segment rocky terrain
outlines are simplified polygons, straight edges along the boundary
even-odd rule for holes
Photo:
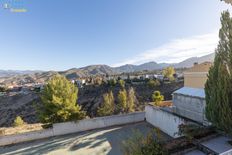
[[[32,92],[26,95],[21,94],[5,97],[0,97],[0,115],[1,113],[0,122],[0,127],[7,127],[12,125],[14,119],[19,115],[23,118],[25,122],[30,123],[37,123],[38,121],[36,114],[36,107],[40,105],[41,103],[39,96],[39,94]],[[78,102],[91,118],[92,117],[96,116],[97,107],[99,106],[102,101],[102,95],[110,90],[112,90],[114,94],[117,103],[117,95],[120,88],[119,86],[109,87],[111,86],[100,85],[102,86],[90,86],[80,89],[79,90],[79,95]],[[183,86],[183,82],[179,82],[177,83],[164,84],[157,87],[151,88],[146,85],[127,85],[126,88],[132,87],[135,89],[137,98],[136,105],[136,110],[143,110],[145,103],[150,101],[151,93],[156,90],[160,90],[163,95],[165,96],[165,100],[170,100],[172,92],[178,89]]]

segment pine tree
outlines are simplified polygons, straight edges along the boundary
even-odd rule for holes
[[[78,90],[76,86],[69,81],[64,77],[59,75],[56,75],[51,79],[45,87],[42,93],[41,99],[43,104],[42,103],[42,107],[39,112],[40,112],[40,118],[43,123],[55,123],[69,121],[73,121],[85,118],[85,114],[82,110],[81,112],[81,108],[77,103],[77,98]]]
[[[206,101],[206,115],[207,119],[211,122],[218,128],[223,130],[228,133],[232,134],[232,77],[232,20],[228,11],[222,12],[221,23],[222,26],[219,32],[219,37],[220,39],[219,44],[216,50],[216,54],[213,67],[211,67],[208,75],[208,79],[205,85]]]
[[[125,89],[121,90],[120,89],[118,96],[118,103],[119,101],[118,107],[121,112],[126,112],[127,110],[127,93]]]
[[[127,108],[127,112],[134,112],[135,108],[135,102],[136,98],[134,89],[131,87],[128,91],[128,95]]]
[[[99,110],[97,112],[99,116],[105,116],[112,115],[114,113],[115,107],[114,97],[112,91],[110,91],[110,92],[103,95],[103,103],[101,107],[97,109]]]

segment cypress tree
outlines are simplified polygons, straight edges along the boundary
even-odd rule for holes
[[[221,23],[222,26],[219,32],[219,38],[220,38],[215,57],[214,64],[210,69],[208,76],[208,79],[205,85],[206,101],[206,115],[207,119],[211,122],[218,128],[223,130],[228,133],[232,134],[232,74],[232,20],[228,11],[222,12]]]
[[[115,107],[114,97],[112,91],[110,91],[110,92],[103,95],[103,105],[102,103],[101,107],[99,107],[97,112],[99,116],[105,116],[112,115],[114,113]]]
[[[118,94],[118,103],[119,101],[118,108],[119,110],[124,113],[125,112],[127,112],[127,92],[124,88],[123,90],[120,90]]]
[[[134,112],[135,110],[135,101],[136,99],[135,92],[132,86],[128,91],[128,95],[127,99],[128,97],[127,106],[127,112]]]

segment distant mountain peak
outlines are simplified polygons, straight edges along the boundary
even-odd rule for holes
[[[135,72],[140,71],[149,70],[147,71],[160,70],[168,66],[172,66],[176,68],[187,68],[192,67],[195,62],[199,63],[206,62],[206,61],[213,62],[216,53],[212,53],[201,57],[193,57],[185,60],[179,63],[158,63],[153,61],[138,65],[127,64],[119,67],[111,67],[107,65],[92,65],[80,68],[72,68],[68,70],[59,72],[52,71],[46,72],[38,71],[40,72],[30,71],[8,71],[0,70],[0,81],[4,82],[9,83],[13,81],[21,81],[24,79],[29,78],[34,80],[31,81],[44,81],[48,79],[52,76],[58,73],[65,76],[69,79],[75,79],[81,77],[85,77],[97,75],[113,75],[123,73]]]

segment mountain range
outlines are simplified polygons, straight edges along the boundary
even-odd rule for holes
[[[195,62],[200,63],[207,61],[213,62],[215,54],[216,53],[212,53],[201,57],[194,57],[190,58],[178,63],[162,63],[150,62],[139,65],[133,65],[129,64],[118,67],[112,67],[105,65],[93,65],[85,67],[79,68],[74,68],[64,71],[14,71],[10,71],[0,70],[0,82],[6,83],[5,82],[5,80],[12,81],[17,79],[21,80],[19,79],[25,80],[25,78],[32,81],[36,81],[39,79],[42,81],[46,80],[46,79],[55,74],[60,74],[65,76],[69,79],[74,79],[74,78],[90,76],[95,75],[110,75],[124,73],[134,72],[148,70],[146,71],[159,70],[169,66],[172,66],[176,68],[188,68],[192,66]]]

